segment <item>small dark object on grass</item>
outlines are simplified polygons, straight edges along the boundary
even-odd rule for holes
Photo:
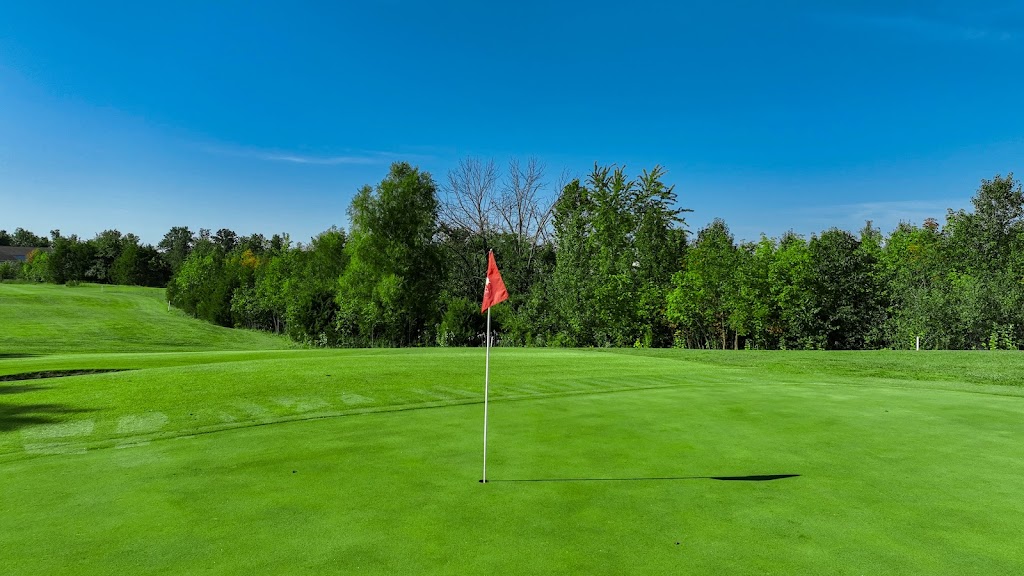
[[[292,473],[295,474],[296,472],[296,470],[293,470]]]

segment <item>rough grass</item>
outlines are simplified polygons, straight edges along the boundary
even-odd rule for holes
[[[1024,391],[1013,376],[1024,372],[1021,355],[973,353],[783,353],[494,349],[488,484],[480,485],[482,350],[298,350],[77,354],[0,358],[0,375],[63,370],[127,370],[59,378],[0,382],[0,573],[394,574],[537,573],[622,574],[1017,574],[1024,563],[1019,534],[1024,533]]]
[[[254,331],[234,330],[195,321],[176,309],[168,309],[163,289],[119,286],[91,285],[68,286],[45,284],[20,284],[0,283],[0,356],[18,354],[44,354],[76,352],[132,352],[185,350],[278,349],[292,346],[286,338]]]

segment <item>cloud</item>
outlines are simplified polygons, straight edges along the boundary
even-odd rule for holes
[[[1015,40],[1019,34],[1015,31],[986,25],[981,23],[967,24],[915,15],[879,17],[868,18],[875,27],[895,30],[902,33],[907,32],[912,32],[937,39],[954,39],[970,41],[1007,42]]]
[[[286,153],[263,153],[255,156],[264,160],[301,164],[324,165],[376,164],[386,161],[384,157],[376,155],[311,156]]]
[[[1024,9],[1001,3],[985,6],[985,2],[975,5],[939,1],[927,3],[910,2],[884,3],[847,9],[830,15],[843,23],[901,34],[908,34],[938,41],[953,40],[971,42],[1008,43],[1024,38]]]
[[[316,155],[277,150],[265,150],[241,148],[232,148],[210,146],[203,148],[209,153],[239,157],[253,158],[266,161],[304,165],[329,166],[352,165],[371,165],[388,164],[399,160],[416,161],[430,160],[430,157],[422,155],[375,151],[355,151],[338,155]]]
[[[859,230],[868,219],[877,227],[884,231],[892,231],[901,221],[921,225],[927,217],[943,221],[948,209],[959,209],[969,207],[969,201],[963,198],[956,199],[880,201],[809,207],[798,210],[799,217],[805,224],[817,224],[821,230],[834,226],[850,230]]]

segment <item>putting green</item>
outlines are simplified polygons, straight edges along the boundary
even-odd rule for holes
[[[480,485],[480,350],[408,350],[64,356],[0,360],[0,375],[59,368],[136,368],[126,372],[0,383],[0,419],[1,573],[202,572],[228,574],[316,572],[370,574],[486,573],[1013,574],[1024,564],[1019,535],[1024,532],[1024,399],[1018,387],[990,384],[996,375],[966,381],[921,355],[647,353],[558,350],[495,350],[488,485]],[[1010,373],[1020,362],[1017,356],[931,356],[940,362]],[[865,365],[887,366],[881,375],[860,376]],[[902,376],[928,372],[928,379]]]

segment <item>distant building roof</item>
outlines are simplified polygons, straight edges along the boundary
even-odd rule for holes
[[[39,250],[49,251],[49,248],[24,247],[0,246],[0,262],[25,262],[28,256],[32,251]]]

